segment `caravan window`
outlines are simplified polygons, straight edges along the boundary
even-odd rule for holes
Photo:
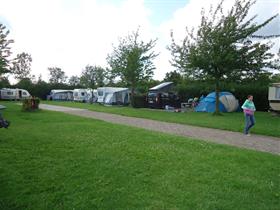
[[[276,87],[276,92],[275,90],[276,94],[275,97],[276,99],[280,99],[280,87]]]
[[[26,92],[22,92],[22,95],[27,95],[27,93]]]
[[[13,92],[11,91],[7,91],[7,95],[13,95]]]
[[[103,91],[102,90],[98,90],[98,96],[103,96]]]
[[[81,92],[81,96],[85,96],[85,92]]]
[[[78,96],[78,92],[75,92],[74,95],[76,98]]]

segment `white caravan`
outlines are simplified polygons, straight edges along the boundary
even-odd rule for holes
[[[272,111],[280,112],[280,82],[278,83],[273,83],[269,88],[269,92],[268,96],[269,104],[271,108]]]
[[[9,100],[19,100],[29,98],[31,97],[30,93],[28,91],[23,89],[19,89],[3,88],[4,89],[0,89],[0,99]]]
[[[97,102],[97,96],[98,98],[97,94],[97,90],[95,89],[87,89],[86,91],[87,95],[86,102],[90,103],[94,103]]]
[[[87,90],[85,89],[74,89],[73,93],[73,97],[74,101],[81,102],[86,102],[87,98]]]
[[[129,104],[130,100],[130,92],[128,88],[107,87],[99,87],[101,88],[97,88],[97,96],[98,94],[97,102],[99,103],[111,105],[125,105]]]
[[[47,97],[48,100],[66,101],[72,101],[73,99],[73,90],[65,90],[58,89],[54,90],[51,90],[50,94]]]

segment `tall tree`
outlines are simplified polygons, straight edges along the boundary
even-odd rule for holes
[[[139,30],[135,31],[124,38],[120,38],[118,46],[113,48],[113,52],[107,57],[107,61],[111,68],[112,75],[119,76],[127,85],[127,86],[131,88],[131,92],[132,96],[134,96],[136,88],[141,81],[148,80],[153,76],[153,70],[155,69],[154,65],[152,61],[157,55],[153,50],[156,44],[156,40],[150,40],[149,42],[145,43],[139,40]]]
[[[14,74],[15,79],[19,79],[19,80],[27,78],[31,78],[30,71],[31,73],[31,68],[32,58],[30,54],[24,52],[20,54],[17,54],[16,58],[13,60],[12,65],[11,73]]]
[[[55,67],[51,67],[49,68],[48,68],[50,76],[50,80],[49,78],[50,83],[54,84],[65,83],[67,78],[67,76],[66,76],[64,71],[61,70],[61,68]]]
[[[252,38],[257,31],[274,19],[277,15],[273,16],[261,24],[253,23],[256,16],[249,18],[247,17],[249,9],[256,2],[252,0],[235,0],[234,4],[228,13],[224,15],[223,8],[223,0],[222,0],[215,9],[211,8],[208,16],[203,9],[202,14],[201,22],[197,30],[187,30],[187,35],[180,45],[175,43],[173,33],[171,33],[172,43],[169,48],[173,57],[172,64],[192,78],[202,78],[209,79],[215,82],[216,102],[216,113],[219,113],[219,101],[220,81],[227,79],[235,79],[250,75],[255,75],[264,71],[265,68],[276,68],[272,60],[273,54],[269,51],[273,45],[252,41]]]
[[[99,66],[95,66],[87,65],[83,71],[80,79],[81,83],[84,87],[88,87],[93,88],[100,87],[104,86],[107,75],[105,69]]]
[[[70,77],[68,81],[69,85],[72,86],[78,86],[80,83],[80,78],[78,76],[74,76],[74,75]]]
[[[10,72],[9,61],[9,59],[8,59],[11,54],[11,48],[8,46],[15,41],[12,41],[14,40],[8,39],[9,32],[4,25],[0,23],[0,76],[3,74],[8,73]]]
[[[169,82],[171,81],[172,82],[176,85],[182,82],[183,78],[183,76],[177,71],[170,71],[172,72],[167,72],[165,76],[164,81]]]

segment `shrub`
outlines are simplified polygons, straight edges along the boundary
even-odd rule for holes
[[[28,99],[24,99],[22,103],[22,110],[25,111],[31,111],[38,110],[40,101],[39,98],[30,98]]]
[[[268,85],[260,82],[249,82],[241,84],[233,83],[229,83],[223,82],[225,83],[221,83],[220,90],[223,91],[227,91],[232,93],[239,101],[240,105],[242,105],[247,98],[248,95],[253,95],[254,97],[254,102],[256,107],[258,111],[266,111],[269,109],[268,92]],[[200,97],[202,95],[206,96],[207,95],[211,92],[215,91],[214,85],[212,83],[200,82],[193,82],[191,83],[179,84],[176,89],[181,100],[186,102],[188,98]]]
[[[134,108],[143,108],[147,107],[146,95],[134,95],[131,99],[131,106]]]

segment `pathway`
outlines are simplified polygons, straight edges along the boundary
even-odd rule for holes
[[[280,155],[280,138],[258,135],[246,136],[241,133],[222,130],[207,128],[198,127],[194,126],[165,122],[152,120],[139,118],[122,116],[118,115],[99,112],[91,111],[84,109],[66,107],[50,105],[40,104],[40,108],[46,110],[57,111],[84,117],[97,119],[113,123],[120,124],[142,128],[149,130],[178,135],[180,136],[189,137],[206,141],[222,144],[230,145],[238,147],[243,148],[251,149],[275,154]]]

